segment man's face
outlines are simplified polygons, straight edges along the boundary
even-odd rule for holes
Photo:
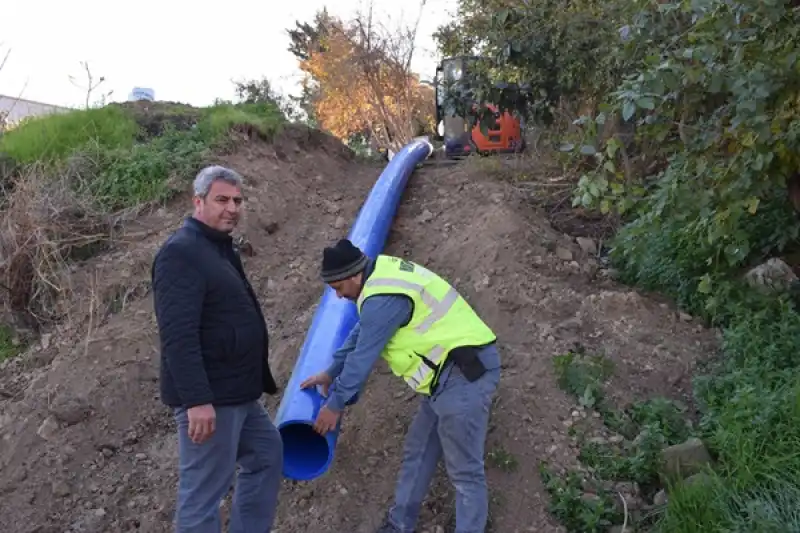
[[[210,227],[226,233],[231,233],[239,221],[243,200],[240,188],[221,180],[217,180],[212,183],[206,198],[195,197],[194,201],[196,218]]]
[[[345,298],[351,301],[355,301],[357,300],[361,290],[361,286],[362,274],[360,273],[355,276],[342,280],[330,283],[330,287],[335,290],[338,297],[341,298]]]

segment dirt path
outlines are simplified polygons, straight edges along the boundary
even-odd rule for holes
[[[386,252],[419,261],[450,279],[498,333],[505,368],[494,410],[488,445],[492,529],[494,533],[551,532],[562,531],[546,513],[547,499],[538,474],[540,459],[564,466],[573,463],[576,453],[566,427],[572,424],[574,405],[556,386],[550,358],[579,344],[608,356],[617,366],[611,385],[616,400],[622,402],[650,394],[674,396],[687,385],[689,363],[713,342],[708,333],[682,320],[666,307],[607,281],[590,282],[591,260],[571,238],[558,233],[512,189],[458,169],[426,170],[415,175],[399,211]],[[284,501],[298,504],[282,506],[280,531],[373,532],[391,500],[404,434],[419,401],[380,364],[359,404],[349,412],[339,443],[336,461],[328,475],[312,484],[300,484],[288,489]],[[452,491],[441,468],[424,509],[419,531],[450,531],[453,523]]]
[[[621,402],[648,392],[671,395],[685,387],[689,363],[713,343],[713,338],[666,307],[606,281],[590,281],[591,261],[573,240],[556,232],[510,188],[457,168],[425,170],[414,176],[394,226],[387,252],[420,261],[450,279],[497,331],[505,366],[487,447],[494,533],[560,531],[546,513],[547,500],[538,473],[538,461],[547,459],[565,467],[575,457],[569,432],[574,405],[556,386],[549,359],[578,343],[604,353],[618,365],[611,385]],[[141,223],[156,232],[80,269],[84,279],[99,279],[89,292],[99,298],[91,333],[65,328],[27,356],[2,365],[0,378],[0,530],[25,532],[168,532],[174,503],[176,448],[173,421],[158,400],[157,336],[146,286],[151,255],[184,214],[183,207],[154,214]],[[250,209],[244,229],[257,254],[246,259],[246,268],[263,301],[272,339],[271,361],[282,384],[287,381],[321,293],[317,272],[321,247],[344,235],[380,169],[359,166],[323,137],[289,138],[272,147],[250,146],[225,159],[251,180]],[[284,483],[277,533],[372,533],[391,500],[402,440],[418,400],[379,363],[362,400],[347,415],[334,466],[326,476],[309,483]],[[432,487],[418,531],[438,532],[452,525],[452,493],[442,472]],[[268,399],[273,415],[280,398]],[[143,287],[141,291],[120,291],[120,287]]]

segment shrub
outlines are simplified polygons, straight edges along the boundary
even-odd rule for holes
[[[66,263],[86,258],[106,248],[113,239],[123,216],[120,210],[168,200],[186,185],[209,159],[213,150],[227,144],[232,129],[270,139],[284,121],[281,112],[272,104],[226,104],[197,110],[171,104],[139,106],[115,105],[34,119],[4,135],[0,140],[0,155],[11,159],[13,170],[4,194],[0,211],[0,247],[5,261],[0,269],[7,292],[6,304],[17,326],[35,329],[41,324],[61,320],[66,312],[64,304],[69,294]]]
[[[744,269],[797,245],[799,220],[788,200],[788,183],[797,183],[800,166],[800,72],[796,67],[800,51],[800,13],[793,2],[782,0],[721,0],[547,1],[531,3],[460,0],[460,20],[447,30],[461,42],[481,42],[484,54],[497,59],[494,74],[532,84],[533,103],[500,98],[501,107],[546,119],[563,98],[580,99],[595,98],[601,103],[576,122],[582,131],[565,138],[563,145],[584,172],[576,187],[575,204],[621,214],[627,223],[612,243],[612,260],[626,282],[671,295],[682,306],[724,329],[724,356],[695,381],[695,393],[702,410],[701,430],[719,461],[718,469],[701,486],[685,484],[674,486],[659,528],[666,533],[729,531],[793,531],[800,528],[800,379],[796,377],[800,368],[800,318],[790,295],[760,295],[740,281]],[[472,93],[502,98],[484,77]],[[621,123],[636,131],[631,140],[618,131]],[[593,27],[597,31],[576,36],[574,27]],[[611,31],[624,26],[625,40]]]

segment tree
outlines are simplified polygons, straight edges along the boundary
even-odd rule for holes
[[[292,41],[289,50],[297,57],[302,71],[306,74],[306,94],[319,126],[344,141],[356,136],[367,137],[375,148],[398,150],[415,136],[433,129],[435,101],[433,91],[422,83],[410,70],[419,19],[412,28],[390,29],[376,22],[371,3],[365,12],[346,22],[331,16],[324,10],[316,14],[313,24],[296,22],[296,29],[288,31]]]
[[[235,92],[237,99],[240,103],[251,104],[269,104],[275,106],[288,120],[308,122],[303,109],[298,104],[298,99],[290,95],[286,95],[275,88],[268,78],[262,78],[259,80],[252,80],[238,81],[234,82],[235,86]]]
[[[89,109],[92,104],[91,99],[92,93],[105,81],[105,77],[103,76],[96,80],[92,74],[88,62],[84,61],[79,62],[86,74],[87,81],[87,85],[85,86],[78,84],[75,77],[70,75],[69,78],[70,82],[77,87],[85,91],[85,108]],[[113,95],[113,90],[109,91],[109,92],[100,94],[100,98],[95,103],[95,105],[103,107],[109,98]]]
[[[482,71],[475,72],[473,86],[467,95],[453,95],[453,104],[460,113],[467,113],[471,100],[490,101],[504,110],[517,111],[531,119],[549,124],[554,118],[554,111],[566,101],[584,101],[603,96],[621,80],[617,51],[622,45],[618,32],[620,19],[624,20],[625,2],[590,0],[539,0],[532,2],[513,0],[459,0],[458,11],[454,21],[440,27],[434,35],[441,53],[445,55],[476,54],[486,59],[482,64]],[[520,99],[514,91],[498,88],[497,83],[516,83],[530,88],[530,98]]]

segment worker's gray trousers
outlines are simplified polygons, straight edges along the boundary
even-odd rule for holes
[[[439,459],[443,456],[447,472],[456,492],[456,533],[484,533],[488,515],[488,494],[484,464],[484,451],[491,404],[500,378],[499,359],[494,344],[481,351],[495,351],[482,359],[497,360],[497,365],[471,384],[455,366],[432,397],[424,398],[406,436],[402,466],[397,483],[394,506],[389,511],[388,522],[398,533],[414,533],[421,505],[436,469]]]
[[[234,533],[269,533],[273,524],[282,477],[282,439],[260,402],[252,401],[242,405],[216,407],[216,428],[211,438],[200,444],[193,443],[188,436],[188,418],[185,408],[175,409],[179,446],[179,483],[176,516],[176,533],[218,533],[222,532],[219,508],[221,499],[227,494],[233,481],[237,463],[240,468],[236,481],[230,515],[229,532]]]

